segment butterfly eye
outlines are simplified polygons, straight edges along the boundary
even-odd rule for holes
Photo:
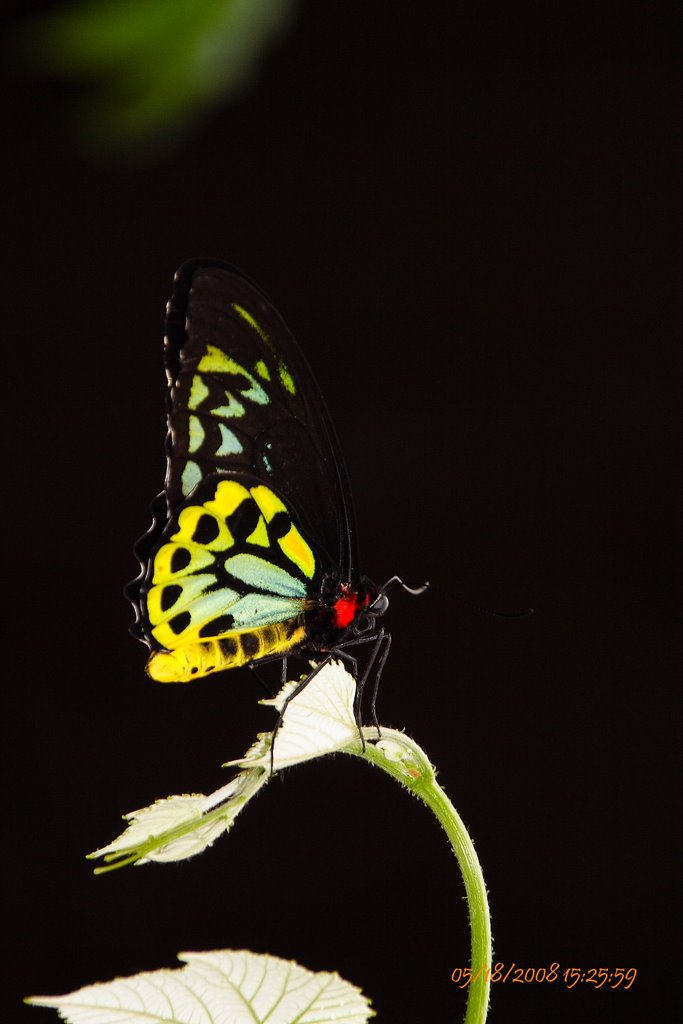
[[[356,620],[354,627],[355,634],[363,634],[374,628],[375,622],[375,615],[363,614]]]
[[[387,596],[383,593],[380,593],[379,595],[370,607],[373,616],[382,616],[387,611],[389,603]]]

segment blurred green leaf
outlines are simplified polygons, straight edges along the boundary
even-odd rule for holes
[[[80,0],[23,24],[14,41],[20,62],[37,71],[88,83],[79,117],[81,132],[87,143],[97,149],[126,148],[152,151],[179,143],[198,119],[221,102],[236,96],[251,82],[265,46],[287,25],[294,0]]]

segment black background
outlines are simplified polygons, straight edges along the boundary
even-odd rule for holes
[[[468,928],[459,872],[435,821],[386,777],[347,757],[327,758],[276,780],[211,852],[179,866],[146,866],[95,879],[82,855],[117,834],[120,814],[171,793],[214,789],[227,778],[219,763],[240,754],[270,719],[246,670],[180,688],[154,686],[143,674],[144,650],[126,634],[131,614],[120,590],[136,570],[131,543],[148,525],[148,505],[163,478],[162,316],[176,266],[191,256],[212,254],[238,264],[272,296],[310,359],[337,425],[353,482],[365,572],[380,581],[393,573],[433,586],[422,599],[396,593],[388,618],[395,642],[381,691],[381,721],[406,729],[426,748],[474,837],[490,891],[497,961],[525,966],[637,967],[631,991],[535,984],[493,986],[491,1021],[652,1020],[675,989],[676,965],[668,949],[673,856],[674,700],[681,671],[674,586],[680,479],[680,347],[676,339],[674,198],[679,59],[674,3],[300,3],[289,32],[269,49],[252,92],[214,114],[186,145],[155,166],[121,170],[78,157],[63,120],[70,90],[45,82],[12,79],[5,87],[4,396],[5,569],[12,614],[3,673],[6,710],[5,869],[14,983],[4,1020],[48,1019],[17,1002],[26,993],[67,991],[90,981],[173,964],[177,950],[246,947],[296,959],[312,969],[335,969],[367,991],[384,1021],[459,1020],[465,997],[448,979],[468,958]],[[480,613],[472,604],[508,611],[534,606],[534,616],[509,620]]]

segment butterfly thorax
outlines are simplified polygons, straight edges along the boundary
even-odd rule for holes
[[[307,615],[307,635],[309,639],[309,646],[321,650],[330,650],[352,635],[365,632],[372,616],[368,614],[368,610],[378,596],[379,588],[365,576],[357,583],[342,582],[329,576],[323,583],[319,605]]]

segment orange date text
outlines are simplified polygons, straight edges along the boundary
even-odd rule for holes
[[[451,974],[451,981],[460,988],[466,988],[479,982],[489,982],[493,984],[550,984],[557,983],[569,989],[578,985],[589,986],[598,989],[604,987],[630,989],[636,978],[638,970],[634,967],[592,967],[564,966],[557,962],[552,962],[546,966],[528,967],[515,963],[497,962],[490,966],[482,965],[477,969],[456,967]]]

